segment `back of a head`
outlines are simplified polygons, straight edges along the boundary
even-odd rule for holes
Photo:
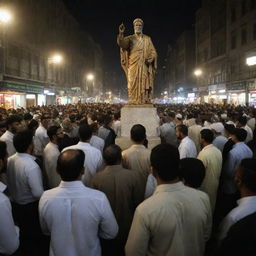
[[[205,175],[205,167],[202,161],[198,159],[194,158],[184,158],[180,160],[180,178],[184,180],[185,184],[191,187],[195,188],[199,188],[201,185],[204,179]]]
[[[84,168],[85,155],[83,151],[74,149],[70,149],[61,153],[58,158],[57,163],[57,171],[61,177],[62,181],[73,181],[77,180],[82,173],[82,172]]]
[[[224,127],[226,131],[230,134],[233,134],[235,127],[233,124],[225,124]]]
[[[179,125],[175,128],[177,129],[185,136],[189,135],[188,134],[188,127],[187,126],[182,124],[183,125]]]
[[[25,113],[23,117],[25,121],[29,121],[32,120],[33,116],[29,113]]]
[[[212,143],[214,139],[214,135],[212,131],[209,129],[204,129],[200,131],[201,137],[203,140],[204,138],[204,141],[210,144]]]
[[[120,112],[116,112],[115,114],[114,112],[114,119],[117,120],[121,117]]]
[[[89,125],[85,124],[84,124],[80,126],[79,129],[79,137],[81,141],[88,141],[92,136],[92,131]]]
[[[130,133],[132,141],[137,142],[135,143],[140,143],[144,141],[146,138],[146,130],[144,126],[140,124],[135,124],[137,125],[134,125],[131,129]]]
[[[33,132],[31,130],[27,129],[22,131],[14,135],[13,139],[13,143],[15,148],[18,153],[24,153],[28,150],[29,146],[33,143]]]
[[[50,126],[49,128],[48,126],[47,133],[47,134],[50,139],[51,140],[52,140],[54,135],[57,135],[57,133],[60,128],[59,126]]]
[[[111,116],[109,115],[107,115],[104,120],[104,126],[108,126],[113,120]]]
[[[235,135],[235,136],[239,142],[242,142],[246,140],[247,135],[247,131],[242,128],[235,128],[233,131],[233,135]]]
[[[105,149],[103,153],[103,158],[106,164],[109,165],[116,165],[121,163],[122,156],[121,152],[122,152],[121,148],[117,145],[112,144]]]
[[[97,133],[98,131],[98,127],[99,129],[98,124],[99,123],[93,122],[94,123],[90,124],[90,127],[92,131],[92,133]]]
[[[39,122],[37,120],[33,119],[29,122],[27,129],[28,128],[30,130],[32,130],[38,128],[39,124]]]
[[[151,161],[151,165],[157,173],[157,174],[161,180],[166,181],[171,181],[177,179],[179,175],[179,163],[180,159],[179,152],[177,148],[169,144],[160,144],[153,148],[151,152],[150,161]]]
[[[19,123],[23,120],[22,119],[19,115],[13,115],[9,116],[6,120],[6,125],[8,129],[8,126],[16,122],[20,122]]]
[[[245,126],[247,123],[247,118],[245,116],[241,116],[238,118],[238,122],[243,126]]]
[[[249,159],[243,159],[240,164],[241,171],[240,173],[240,177],[243,185],[252,192],[255,193],[256,193],[256,159],[251,159],[247,158]]]

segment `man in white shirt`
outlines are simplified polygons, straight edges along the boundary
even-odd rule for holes
[[[162,143],[166,143],[170,144],[174,146],[177,146],[177,138],[175,132],[175,125],[170,119],[170,117],[163,117],[163,122],[164,122],[159,128],[161,140]],[[175,116],[174,112],[173,115]]]
[[[118,226],[108,200],[104,193],[85,187],[81,180],[84,170],[85,154],[80,150],[69,149],[61,153],[58,159],[57,168],[62,180],[58,187],[47,191],[42,195],[39,205],[39,210],[41,227],[44,233],[51,236],[50,252],[50,256],[62,256],[66,255],[79,256],[85,255],[90,256],[101,256],[101,250],[99,237],[106,239],[112,239],[118,234]]]
[[[187,158],[196,158],[197,156],[197,150],[195,144],[188,136],[188,130],[187,126],[183,125],[178,125],[176,128],[176,135],[179,140],[181,140],[180,144],[178,148],[180,156],[180,159]]]
[[[50,141],[46,146],[43,152],[43,157],[45,172],[46,170],[48,184],[49,188],[53,188],[58,186],[61,180],[59,174],[56,172],[57,160],[60,153],[58,146],[59,141],[63,138],[63,133],[61,127],[55,126],[50,126],[47,130],[47,134],[49,137]]]
[[[92,131],[92,136],[90,142],[90,144],[94,147],[98,149],[103,153],[103,150],[105,145],[105,141],[101,138],[98,135],[98,123],[95,122],[91,124],[90,127]]]
[[[153,195],[138,206],[135,212],[134,218],[126,245],[126,256],[130,256],[149,255],[154,256],[163,255],[204,256],[205,244],[210,237],[211,231],[211,209],[208,196],[203,192],[192,188],[186,187],[179,179],[179,154],[178,149],[168,144],[162,144],[157,146],[152,151],[151,158],[152,171],[157,180],[158,185]]]
[[[22,126],[21,122],[22,120],[20,116],[16,115],[11,115],[13,116],[8,117],[6,121],[7,130],[6,131],[0,138],[0,140],[5,142],[7,146],[7,151],[9,156],[11,156],[16,153],[16,150],[13,144],[13,135],[22,130]]]
[[[120,112],[116,113],[114,113],[114,120],[112,126],[112,128],[117,136],[120,137],[121,135],[121,123],[120,119],[121,115],[120,117]]]
[[[84,124],[79,127],[79,133],[80,141],[75,145],[68,147],[65,148],[61,151],[63,152],[69,149],[79,149],[83,151],[85,155],[85,159],[84,163],[85,171],[81,181],[83,181],[85,185],[89,185],[92,177],[97,171],[99,171],[102,166],[102,155],[100,151],[96,148],[90,145],[90,141],[92,136],[92,131],[89,125]]]
[[[201,144],[203,148],[198,155],[198,159],[202,161],[206,169],[206,172],[205,177],[201,186],[200,189],[208,194],[211,203],[212,211],[214,211],[215,207],[217,192],[219,184],[219,180],[222,166],[222,155],[219,149],[218,149],[212,144],[214,137],[213,132],[209,129],[203,129],[201,132]]]
[[[49,138],[47,134],[47,131],[48,125],[50,121],[50,116],[49,114],[46,114],[42,115],[40,124],[35,133],[34,140],[34,147],[35,145],[34,151],[35,155],[41,157],[43,156],[43,151],[45,147],[48,143],[49,142]]]
[[[19,228],[15,226],[14,221],[12,215],[12,210],[11,206],[10,201],[6,195],[5,196],[4,192],[7,186],[0,182],[0,235],[0,255],[5,254],[3,255],[8,255],[12,254],[18,249],[19,245]],[[7,159],[8,155],[7,151],[7,147],[5,142],[0,141],[0,174],[6,167]]]
[[[238,119],[236,128],[237,126],[237,128],[241,128],[245,130],[247,132],[247,136],[245,140],[245,143],[247,143],[253,139],[253,133],[251,129],[247,124],[247,117],[245,116],[240,116]]]
[[[200,132],[202,128],[202,126],[197,123],[197,119],[196,118],[195,124],[194,124],[188,128],[188,136],[195,144],[197,151],[197,153],[199,153],[201,149],[200,140]]]
[[[219,240],[223,240],[226,236],[230,228],[237,222],[247,216],[255,212],[256,212],[256,160],[247,158],[242,160],[236,171],[235,180],[236,185],[241,195],[241,199],[237,201],[238,206],[235,208],[226,216],[221,225],[219,237]]]
[[[223,137],[224,131],[224,127],[222,123],[218,122],[219,123],[213,123],[210,127],[210,128],[213,132],[215,137],[212,144],[220,150],[222,154],[224,146],[228,139],[224,136]]]
[[[8,158],[7,169],[7,182],[13,207],[14,217],[15,220],[19,226],[21,231],[20,238],[21,236],[21,250],[24,255],[37,255],[40,250],[40,241],[42,240],[38,214],[38,202],[43,192],[42,176],[40,168],[35,161],[37,159],[32,155],[33,149],[33,133],[29,130],[25,130],[18,133],[14,136],[13,142],[17,153]]]

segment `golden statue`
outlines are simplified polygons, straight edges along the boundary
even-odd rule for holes
[[[128,84],[128,104],[146,104],[151,103],[151,101],[153,90],[153,83],[157,66],[157,54],[153,44],[150,37],[142,33],[143,26],[143,22],[140,18],[133,20],[134,30],[135,34],[124,37],[125,26],[122,23],[119,27],[119,34],[117,38],[117,42],[120,47],[121,63],[126,75]]]

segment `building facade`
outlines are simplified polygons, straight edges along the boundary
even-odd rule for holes
[[[5,0],[0,2],[1,6],[9,10],[12,14],[13,18],[9,24],[0,24],[1,33],[0,68],[0,103],[2,107],[9,108],[25,107],[33,105],[59,104],[74,103],[80,101],[87,96],[88,92],[86,76],[89,72],[94,74],[94,86],[93,93],[97,94],[102,87],[102,51],[89,34],[82,30],[77,22],[68,12],[64,4],[61,0],[39,0],[35,1],[31,0]],[[63,55],[63,62],[55,64],[51,57],[57,54]]]

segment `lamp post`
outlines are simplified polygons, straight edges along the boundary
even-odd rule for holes
[[[63,58],[62,55],[56,54],[48,58],[47,73],[47,80],[49,80],[48,72],[51,64],[54,65],[58,65],[62,63],[63,62]],[[56,82],[58,79],[58,75],[56,71]]]
[[[195,69],[194,74],[196,76],[197,80],[197,90],[199,93],[199,79],[202,75],[203,73],[201,69],[200,68],[196,68],[198,69]],[[199,96],[200,102],[201,100]]]
[[[0,23],[2,27],[2,40],[1,45],[3,49],[3,69],[2,67],[3,74],[5,74],[6,66],[7,47],[6,36],[6,28],[7,24],[11,22],[12,17],[11,13],[6,9],[1,8],[0,11]]]
[[[88,82],[92,83],[91,84],[89,87],[87,83],[88,90],[88,94],[91,98],[93,96],[93,92],[94,86],[95,77],[94,74],[90,73],[88,74],[87,74],[86,78]]]

